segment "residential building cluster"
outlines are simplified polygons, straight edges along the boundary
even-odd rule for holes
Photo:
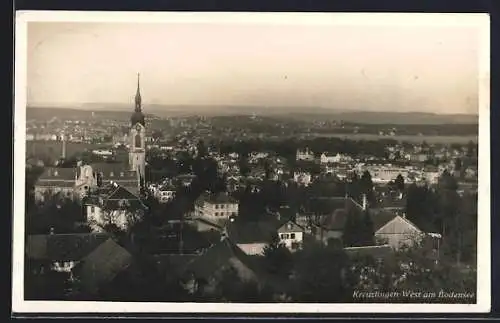
[[[272,152],[252,151],[245,158],[248,165],[248,174],[242,174],[241,156],[235,152],[223,154],[213,147],[207,147],[207,158],[212,158],[217,164],[218,173],[226,178],[224,191],[216,193],[204,192],[195,201],[192,209],[177,220],[181,225],[191,226],[202,238],[214,233],[217,237],[206,246],[190,248],[188,238],[181,234],[171,233],[180,243],[178,249],[166,254],[155,253],[151,254],[160,268],[177,256],[188,259],[181,268],[183,272],[209,276],[219,267],[227,263],[237,263],[242,272],[256,274],[246,262],[247,257],[261,255],[276,239],[292,252],[299,250],[306,244],[313,241],[327,244],[333,241],[342,245],[348,218],[368,215],[373,223],[375,243],[362,250],[396,250],[402,247],[428,241],[429,248],[438,252],[440,235],[434,232],[426,232],[407,219],[399,204],[404,203],[404,197],[400,191],[392,198],[388,197],[395,192],[386,192],[387,183],[395,181],[400,175],[406,183],[423,183],[434,185],[444,170],[456,171],[455,158],[464,158],[467,150],[445,149],[434,151],[416,144],[409,152],[400,146],[387,147],[388,157],[383,161],[372,158],[360,158],[337,152],[313,152],[308,147],[298,148],[294,162]],[[174,135],[172,142],[154,141],[147,136],[145,117],[142,111],[142,100],[138,80],[134,111],[131,116],[127,136],[113,136],[114,148],[96,148],[91,153],[103,157],[115,156],[120,149],[125,155],[123,163],[79,163],[73,169],[47,166],[35,185],[35,197],[41,201],[50,194],[58,194],[79,201],[91,233],[36,235],[27,238],[27,255],[33,259],[49,261],[54,270],[71,273],[81,262],[86,289],[95,292],[103,282],[94,277],[109,279],[132,262],[132,254],[111,239],[107,227],[111,224],[125,231],[149,212],[146,196],[150,195],[163,205],[173,202],[180,191],[190,186],[195,177],[194,172],[165,177],[158,181],[147,180],[147,154],[155,153],[159,157],[181,160],[180,155],[198,156],[198,144],[204,132],[185,130]],[[300,187],[308,187],[328,176],[337,181],[347,180],[355,171],[358,175],[369,172],[376,191],[390,202],[370,207],[365,194],[361,202],[350,196],[310,196],[307,205],[296,210],[288,204],[276,210],[266,209],[265,218],[257,221],[248,221],[241,216],[241,202],[235,193],[246,190],[252,193],[260,192],[265,181],[281,182],[286,187],[295,183]],[[50,133],[34,135],[27,140],[60,140],[64,158],[66,142],[87,140],[88,132],[82,136],[79,122],[71,126],[54,126]],[[466,165],[464,172],[466,178],[477,179],[477,165]],[[65,254],[57,251],[57,243],[67,243],[72,252]],[[436,166],[424,163],[431,157],[449,160]],[[206,129],[208,122],[198,118],[196,129]],[[41,252],[37,245],[44,245],[54,250]],[[308,171],[307,166],[318,166],[319,172]],[[413,164],[398,167],[400,159]],[[91,136],[100,136],[100,128],[96,127]],[[349,252],[359,250],[346,247]],[[106,262],[106,258],[113,258],[113,262]],[[29,130],[40,129],[33,125]]]

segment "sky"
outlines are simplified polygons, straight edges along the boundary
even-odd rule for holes
[[[29,22],[27,45],[27,102],[29,106],[55,105],[70,106],[86,103],[120,103],[133,105],[138,72],[141,76],[141,89],[143,104],[182,105],[217,105],[275,107],[317,107],[346,110],[452,113],[478,113],[478,59],[479,29],[469,26],[428,26],[328,25],[245,23],[167,23]]]

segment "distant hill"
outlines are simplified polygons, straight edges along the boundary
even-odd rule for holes
[[[340,120],[346,122],[366,124],[395,124],[393,125],[406,124],[430,125],[435,124],[478,124],[478,115],[454,114],[447,115],[443,114],[422,113],[416,112],[409,112],[405,113],[399,112],[375,112],[357,111],[355,112],[342,112],[327,114],[323,114],[324,118]],[[297,114],[296,116],[305,119],[309,118],[314,119],[318,118],[318,114],[308,112],[308,113]]]
[[[460,114],[440,114],[413,112],[382,112],[360,111],[340,111],[323,108],[275,107],[213,106],[171,105],[150,104],[144,106],[143,110],[146,115],[154,115],[162,117],[170,117],[196,115],[215,116],[238,115],[280,116],[286,118],[305,120],[341,120],[346,122],[368,124],[478,124],[478,115]],[[53,117],[72,119],[89,118],[95,113],[94,117],[111,117],[121,120],[128,119],[134,107],[129,104],[107,104],[90,103],[72,108],[50,107],[27,107],[27,119],[49,119]]]

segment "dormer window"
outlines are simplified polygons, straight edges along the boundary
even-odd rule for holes
[[[56,169],[53,174],[55,175],[53,176],[58,176],[58,172]]]

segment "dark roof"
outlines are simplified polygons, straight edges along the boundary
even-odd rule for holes
[[[176,186],[172,184],[164,184],[158,187],[159,192],[160,191],[176,191]]]
[[[348,202],[347,202],[346,198],[342,197],[318,197],[316,198],[311,198],[309,201],[309,211],[318,214],[332,214],[335,210],[340,209],[345,209]]]
[[[277,234],[277,230],[279,227],[279,221],[272,219],[264,221],[241,221],[237,220],[234,222],[229,222],[227,225],[227,233],[228,237],[233,243],[240,244],[262,242],[270,243],[275,235]]]
[[[370,211],[370,215],[373,225],[374,231],[376,232],[386,224],[395,218],[397,215],[393,213],[383,209],[371,209]]]
[[[321,223],[320,224],[324,229],[331,230],[343,230],[347,219],[347,214],[346,210],[342,209],[336,209],[333,213],[325,216],[321,219]]]
[[[252,267],[253,262],[251,257],[247,255],[229,239],[225,238],[215,244],[201,255],[195,258],[184,267],[184,273],[188,274],[189,273],[193,274],[198,278],[202,278],[206,280],[217,275],[218,272],[234,264],[235,261],[239,261],[256,279],[256,272]]]
[[[207,220],[203,218],[196,218],[191,221],[200,222],[207,225],[212,226],[217,229],[222,230],[223,228],[222,226],[213,222]]]
[[[192,255],[170,254],[157,254],[152,256],[160,271],[165,272],[173,271],[176,273],[181,274],[185,266],[192,261],[201,255]]]
[[[35,185],[35,186],[40,187],[64,187],[71,188],[75,186],[75,180],[69,180],[49,179],[40,179]]]
[[[105,233],[85,233],[83,234],[65,234],[43,235],[28,235],[26,243],[26,253],[29,258],[39,260],[62,261],[76,261],[80,260],[91,252],[109,238],[109,235]]]
[[[141,209],[144,210],[147,208],[137,195],[135,195],[128,190],[121,186],[117,186],[114,191],[113,191],[107,196],[103,202],[105,207],[111,209],[117,209],[121,207],[121,203],[123,202],[127,203],[127,208],[133,210],[137,210]]]
[[[117,186],[115,190],[111,192],[111,194],[106,198],[109,199],[115,199],[120,200],[124,199],[129,200],[135,200],[140,198],[138,197],[126,189],[120,186]]]
[[[223,268],[228,266],[232,257],[234,257],[233,253],[233,249],[228,242],[226,238],[205,251],[206,252],[192,260],[193,261],[188,262],[184,268],[184,273],[193,273],[196,277],[201,278],[208,279],[213,276],[216,272]]]
[[[386,198],[379,203],[382,208],[405,208],[406,206],[406,199],[404,198],[402,199]]]
[[[280,220],[284,222],[290,220],[292,220],[297,216],[297,212],[292,208],[288,207],[281,207],[278,211]]]
[[[220,193],[216,195],[210,195],[207,200],[207,202],[212,203],[237,203],[237,201],[228,194],[223,192]]]
[[[277,231],[280,233],[287,232],[299,232],[304,231],[304,228],[301,226],[290,220],[288,221],[287,221],[280,226]]]
[[[136,172],[129,169],[128,165],[121,163],[92,163],[92,167],[94,171],[102,173],[104,180],[117,180],[121,178],[125,179],[128,178],[137,178]],[[123,177],[120,175],[123,171]],[[113,173],[113,176],[110,174]]]
[[[131,254],[111,239],[108,239],[82,260],[81,266],[79,268],[80,279],[83,287],[87,292],[93,293],[99,290],[102,285],[111,282],[116,276],[119,273],[131,265],[133,258]]]
[[[63,180],[72,181],[74,184],[76,172],[77,171],[73,168],[63,168],[51,167],[47,167],[44,171],[39,177],[39,181],[42,181],[47,179],[54,180],[60,180],[65,181]]]

